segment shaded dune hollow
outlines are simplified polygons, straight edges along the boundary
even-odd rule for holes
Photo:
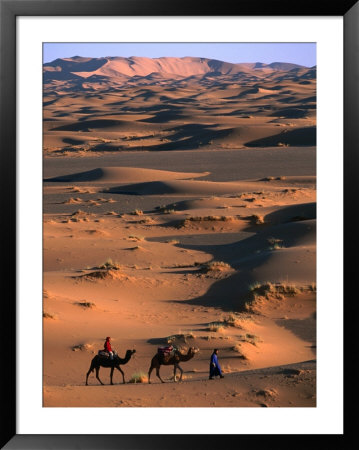
[[[222,261],[235,269],[234,273],[213,283],[203,295],[190,299],[186,303],[208,307],[215,307],[227,311],[245,311],[247,303],[250,299],[250,286],[256,284],[275,283],[305,287],[315,284],[316,278],[316,212],[315,203],[309,203],[280,208],[280,210],[265,216],[265,224],[251,230],[256,230],[255,234],[241,240],[227,244],[192,244],[186,243],[177,244],[184,249],[209,253],[215,261]]]
[[[306,127],[292,130],[285,130],[281,133],[271,136],[259,139],[254,140],[246,143],[245,145],[249,147],[266,147],[282,145],[299,146],[316,146],[316,127]]]
[[[215,195],[236,193],[241,191],[241,185],[237,183],[227,182],[186,181],[156,181],[144,183],[139,183],[115,187],[112,187],[104,191],[108,193],[123,193],[135,195],[186,195],[190,196]]]

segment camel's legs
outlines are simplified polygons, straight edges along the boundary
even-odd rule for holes
[[[150,380],[151,373],[154,367],[152,365],[151,363],[151,365],[148,372],[148,383],[150,384],[151,383]]]
[[[88,385],[88,379],[89,375],[92,371],[93,369],[92,365],[91,365],[89,370],[86,375],[86,385]]]
[[[179,380],[179,382],[182,380],[183,370],[178,364],[177,367],[180,371],[181,372]]]
[[[116,366],[117,369],[121,372],[123,380],[123,384],[125,384],[125,382],[124,373],[120,367],[121,366]]]
[[[96,367],[96,377],[101,384],[102,386],[103,384],[99,377],[99,367]]]
[[[114,367],[111,367],[110,376],[110,384],[113,385],[113,377]]]
[[[158,367],[156,367],[156,374],[158,378],[159,378],[162,383],[164,383],[164,382],[160,376],[159,370],[160,372],[160,366]]]
[[[178,365],[174,364],[174,373],[173,374],[174,382],[176,382],[176,376],[177,366]]]

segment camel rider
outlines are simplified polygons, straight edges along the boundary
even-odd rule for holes
[[[110,359],[113,360],[113,352],[110,341],[111,339],[111,337],[106,337],[106,339],[104,345],[104,351],[109,354]]]

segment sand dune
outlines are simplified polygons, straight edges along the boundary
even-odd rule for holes
[[[44,65],[44,117],[43,338],[43,407],[194,407],[316,407],[316,198],[315,149],[316,137],[316,69],[284,63],[231,64],[204,58],[89,58],[75,57],[56,60]],[[114,374],[114,386],[109,386],[109,369],[100,368],[103,387],[91,372],[88,387],[84,382],[91,360],[102,347],[106,336],[111,336],[113,347],[122,358],[129,348],[137,351],[123,367],[126,384],[117,370]],[[147,383],[149,364],[158,347],[172,343],[184,354],[191,346],[199,350],[193,358],[180,364],[184,371],[182,383],[174,383],[172,367],[161,367],[164,384],[152,372],[151,385]],[[225,379],[208,380],[208,362],[214,348],[218,348]]]
[[[276,70],[286,71],[304,67],[295,64],[281,63],[264,64],[262,63],[251,63],[233,64],[221,61],[211,59],[190,57],[181,58],[169,57],[156,58],[136,57],[127,58],[119,57],[97,58],[87,58],[76,57],[70,58],[58,59],[50,63],[44,64],[44,72],[48,77],[56,75],[60,73],[87,78],[93,76],[106,76],[111,77],[121,75],[125,75],[130,77],[139,76],[143,77],[154,74],[178,75],[182,77],[187,77],[209,73],[216,74],[236,74],[254,70],[267,73]]]
[[[108,188],[105,192],[112,193],[126,193],[140,195],[182,195],[184,194],[192,196],[215,195],[234,194],[238,194],[245,191],[248,185],[238,182],[221,182],[199,181],[182,181],[156,181],[145,183],[139,183]]]
[[[246,146],[253,147],[263,147],[280,145],[284,146],[288,145],[295,146],[316,146],[316,127],[306,127],[304,128],[300,128],[293,130],[286,130],[278,134],[249,142],[246,143]]]
[[[202,58],[85,58],[75,58],[59,59],[44,65],[44,139],[46,155],[67,155],[90,151],[95,152],[107,152],[155,150],[167,151],[193,149],[243,148],[256,146],[299,145],[315,145],[315,111],[316,103],[315,68],[307,68],[285,63],[252,63],[234,64]],[[288,135],[283,136],[283,131],[288,131]]]
[[[167,180],[193,178],[195,178],[208,175],[208,172],[200,173],[193,173],[175,172],[128,167],[103,167],[83,172],[67,175],[44,179],[44,181],[61,182],[88,182],[111,183],[126,183],[138,181]]]
[[[304,204],[299,204],[288,206],[278,209],[274,212],[266,215],[265,217],[265,221],[272,224],[289,222],[304,221],[316,218],[316,203],[306,203]]]

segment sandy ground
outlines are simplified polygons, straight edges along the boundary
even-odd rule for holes
[[[129,102],[141,117],[117,118],[122,124],[103,122],[91,108],[99,108],[112,114],[107,102],[110,91],[102,95],[61,92],[68,80],[52,81],[45,85],[46,94],[58,98],[52,102],[45,95],[44,222],[44,367],[44,406],[294,406],[316,406],[316,204],[315,149],[313,145],[288,147],[270,142],[271,147],[247,145],[234,134],[226,147],[227,132],[218,135],[223,140],[214,141],[205,148],[197,148],[193,140],[204,120],[196,110],[184,128],[183,113],[171,125],[171,143],[191,139],[186,149],[158,148],[157,135],[147,137],[162,120],[160,115],[153,120],[157,100],[149,96]],[[122,358],[129,348],[137,351],[123,367],[126,384],[117,370],[114,374],[114,386],[110,385],[109,369],[100,369],[101,387],[93,372],[89,377],[89,386],[85,386],[85,378],[92,359],[103,344],[105,336],[111,336],[113,346]],[[151,360],[159,346],[173,343],[185,354],[191,346],[197,350],[193,358],[180,364],[184,371],[182,382],[174,383],[172,367],[161,366],[162,384],[153,371],[150,385],[146,379]],[[219,131],[233,126],[232,120],[249,120],[225,114],[221,104],[233,94],[226,89],[237,89],[237,99],[243,87],[229,87],[224,79],[226,93],[219,95],[218,85],[207,82],[210,90],[197,91],[197,104],[204,108],[209,97],[213,107],[207,127]],[[105,151],[74,143],[74,134],[82,141],[84,130],[73,126],[91,120],[94,128],[87,128],[86,138],[110,139],[108,131],[123,141],[136,128],[133,140],[146,132],[146,152],[139,148]],[[303,102],[313,84],[292,79],[286,95],[271,97],[270,104],[285,107],[287,101]],[[209,357],[215,347],[225,375],[224,379],[208,380]],[[251,139],[258,143],[275,124],[259,126],[259,121],[267,122],[269,117],[258,114],[252,124]],[[309,114],[305,117],[294,119],[296,129],[313,126],[316,118]],[[163,86],[152,84],[160,98],[170,84],[166,79]],[[68,114],[59,120],[60,130],[53,131],[54,115]],[[138,84],[134,83],[121,96],[131,97]],[[277,86],[279,75],[277,71],[268,78]],[[79,108],[88,113],[83,121],[77,116]],[[146,104],[152,113],[138,112]],[[248,102],[252,108],[259,106],[258,100]],[[231,144],[241,141],[240,150]],[[152,125],[151,132],[141,122]],[[187,80],[181,89],[189,89]],[[138,378],[145,382],[130,383]],[[171,95],[179,96],[177,88]]]

